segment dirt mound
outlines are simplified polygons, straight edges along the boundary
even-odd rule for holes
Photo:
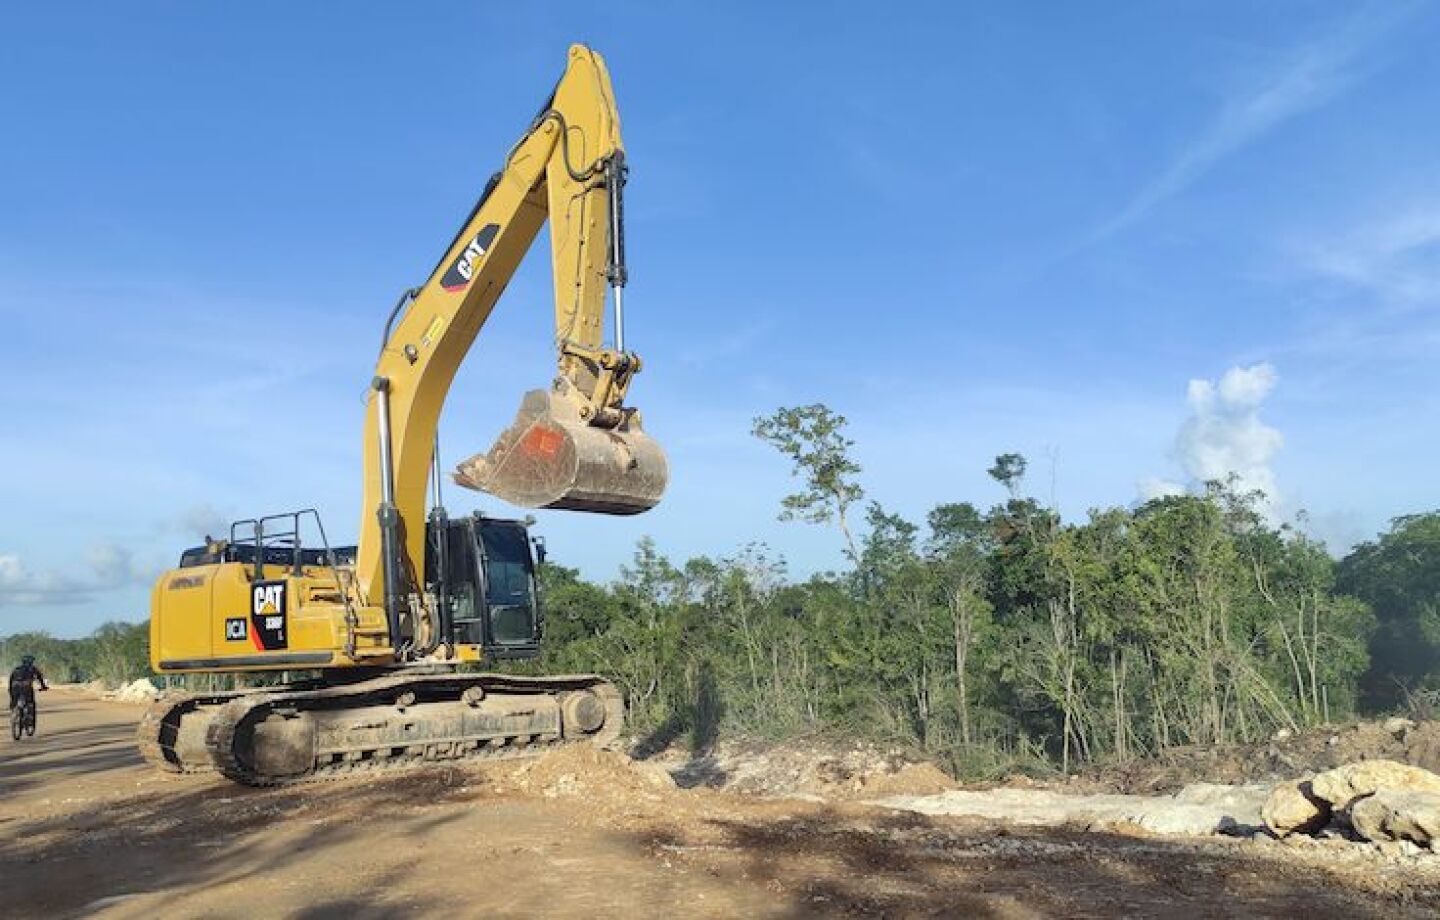
[[[1209,747],[1198,746],[1172,749],[1158,757],[1092,768],[1080,775],[1078,784],[1114,792],[1150,794],[1176,791],[1188,783],[1202,780],[1222,784],[1271,783],[1328,770],[1356,761],[1391,760],[1440,773],[1440,722],[1428,721],[1417,724],[1403,720],[1387,720],[1321,728],[1298,734],[1280,733],[1265,742]]]
[[[919,796],[939,794],[956,788],[956,783],[931,763],[912,763],[903,765],[893,773],[873,774],[864,778],[861,791],[867,796]]]
[[[602,750],[584,743],[565,748],[517,765],[509,775],[507,784],[521,791],[552,798],[590,797],[601,795],[661,793],[675,789],[675,782],[661,765],[636,761],[617,751]]]
[[[705,754],[687,759],[678,752],[668,752],[655,759],[668,765],[678,785],[684,788],[703,787],[757,796],[841,800],[896,795],[926,795],[955,788],[955,783],[933,764],[908,760],[899,750],[887,750],[865,742],[848,745],[811,741],[791,741],[782,743],[722,742]]]

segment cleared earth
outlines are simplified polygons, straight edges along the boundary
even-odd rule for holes
[[[157,775],[141,764],[130,739],[141,709],[60,689],[40,696],[40,735],[22,742],[0,741],[0,900],[8,916],[378,917],[412,913],[475,916],[1004,916],[1434,916],[1440,909],[1440,886],[1425,863],[1395,865],[1374,854],[1224,838],[1170,838],[1011,826],[991,821],[925,816],[848,802],[761,798],[719,789],[674,789],[659,768],[589,751],[562,753],[542,761],[477,768],[446,768],[379,780],[343,780],[297,790],[252,790],[212,778]]]

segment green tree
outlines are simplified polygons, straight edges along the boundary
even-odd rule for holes
[[[971,658],[976,649],[990,634],[992,627],[992,607],[986,596],[988,560],[995,547],[991,528],[974,506],[968,503],[951,503],[938,506],[928,514],[929,536],[926,553],[934,575],[935,584],[950,620],[958,718],[962,743],[968,747],[975,741],[971,711]]]
[[[1395,518],[1385,535],[1357,547],[1338,566],[1338,590],[1361,598],[1373,608],[1378,624],[1369,644],[1371,664],[1360,682],[1361,704],[1371,712],[1393,709],[1415,693],[1440,689],[1440,511]]]
[[[1018,498],[1028,466],[1028,462],[1024,456],[1018,453],[1006,453],[997,456],[993,465],[986,472],[1004,487],[1012,499]]]
[[[862,470],[850,454],[854,443],[843,434],[847,420],[821,403],[793,408],[780,408],[770,415],[754,419],[752,433],[777,449],[792,461],[792,475],[803,480],[803,489],[782,499],[781,520],[802,520],[813,523],[835,522],[843,535],[850,559],[859,561],[857,546],[849,525],[848,513],[851,506],[863,497],[863,490],[853,478]]]
[[[92,677],[104,681],[107,686],[119,686],[150,675],[150,668],[148,654],[148,624],[137,624],[113,621],[100,626],[91,636],[93,651]]]

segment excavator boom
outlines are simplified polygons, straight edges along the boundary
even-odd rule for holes
[[[550,389],[527,392],[515,420],[489,451],[462,462],[453,477],[459,485],[488,492],[519,506],[630,515],[653,508],[664,491],[669,472],[663,450],[643,432],[639,412],[623,403],[631,380],[642,362],[624,349],[622,291],[626,278],[623,238],[624,151],[609,73],[599,54],[577,44],[570,49],[567,68],[550,97],[491,182],[427,281],[402,299],[387,330],[367,408],[364,497],[357,566],[358,583],[367,602],[380,602],[387,581],[393,596],[413,589],[426,546],[423,519],[440,409],[459,365],[545,220],[550,220],[558,369]],[[612,291],[616,310],[613,348],[605,343],[605,296]]]

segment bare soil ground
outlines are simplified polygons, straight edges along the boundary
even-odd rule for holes
[[[1369,850],[1208,838],[1164,838],[1023,828],[889,811],[853,802],[763,798],[708,788],[676,789],[657,768],[598,751],[562,752],[544,760],[479,768],[444,768],[375,780],[345,780],[293,790],[248,790],[215,778],[166,776],[151,772],[133,751],[131,736],[140,708],[57,690],[41,696],[40,735],[21,742],[0,741],[0,902],[7,916],[376,917],[397,915],[798,917],[821,916],[1236,916],[1382,917],[1433,916],[1440,908],[1440,877],[1422,862],[1395,862]]]

